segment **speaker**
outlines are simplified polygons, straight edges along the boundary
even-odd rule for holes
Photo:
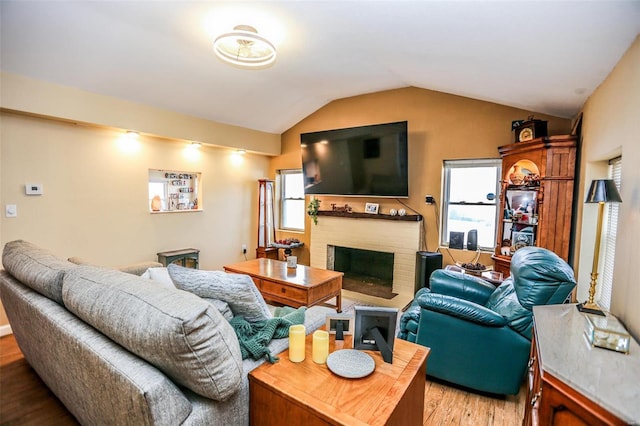
[[[456,249],[463,249],[464,245],[464,232],[450,232],[449,243],[449,248]]]
[[[467,235],[467,250],[469,250],[476,251],[478,246],[477,245],[477,230],[473,229],[475,230],[470,230]]]
[[[429,279],[433,271],[438,269],[442,269],[442,254],[438,252],[418,251],[416,254],[416,262],[415,285],[414,293],[424,287],[429,287]]]

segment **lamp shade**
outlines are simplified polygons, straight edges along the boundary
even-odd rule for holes
[[[589,189],[585,203],[616,202],[622,202],[619,192],[613,180],[609,179],[598,179],[592,181]]]

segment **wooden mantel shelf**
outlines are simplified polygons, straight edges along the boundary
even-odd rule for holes
[[[334,211],[318,211],[318,216],[324,216],[339,217],[359,219],[368,219],[385,220],[408,221],[422,221],[423,217],[420,215],[408,215],[402,216],[396,215],[394,216],[386,214],[377,214],[361,213],[351,212],[353,213]]]

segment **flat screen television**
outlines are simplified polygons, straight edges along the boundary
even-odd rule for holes
[[[321,195],[408,198],[408,154],[407,121],[399,122],[323,131],[301,134],[301,145],[303,172],[305,183],[305,194]]]

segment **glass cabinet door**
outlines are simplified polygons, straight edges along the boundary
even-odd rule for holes
[[[503,248],[510,247],[508,254],[505,248],[502,254],[508,255],[519,248],[526,246],[536,245],[537,230],[538,220],[537,189],[520,187],[506,190],[502,223],[503,228],[502,231],[503,240],[501,244]]]

